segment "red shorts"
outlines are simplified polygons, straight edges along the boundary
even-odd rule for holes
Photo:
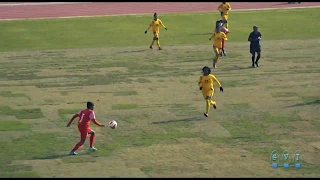
[[[80,136],[81,140],[84,139],[86,139],[89,133],[90,134],[92,131],[93,133],[93,130],[89,128],[78,128],[79,132],[80,132]]]

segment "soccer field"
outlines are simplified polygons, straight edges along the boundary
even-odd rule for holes
[[[0,99],[1,103],[0,108],[0,177],[320,177],[320,81],[319,77],[320,67],[319,8],[305,9],[254,11],[239,11],[230,13],[229,27],[231,31],[226,44],[227,56],[219,60],[217,69],[212,72],[220,81],[225,89],[223,93],[216,91],[217,110],[211,109],[209,118],[204,118],[205,104],[197,83],[202,67],[206,65],[211,67],[213,54],[210,38],[215,22],[219,15],[211,13],[159,14],[159,17],[169,30],[160,29],[160,41],[163,51],[148,49],[152,37],[151,33],[143,34],[153,15],[96,17],[84,18],[28,20],[0,21]],[[69,152],[79,140],[79,135],[75,121],[70,128],[65,127],[72,115],[85,107],[87,101],[94,101],[97,120],[104,124],[113,119],[118,122],[118,128],[114,130],[90,125],[96,132],[95,146],[98,152],[88,152],[89,138],[81,149],[78,156],[68,156]],[[276,149],[280,155],[284,150],[288,150],[292,157],[295,150],[300,150],[304,163],[300,169],[280,167],[276,169],[270,168],[270,153]],[[254,24],[258,25],[262,35],[262,55],[259,68],[251,68],[251,57],[247,40]]]

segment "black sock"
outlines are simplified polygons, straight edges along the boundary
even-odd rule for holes
[[[255,55],[252,55],[252,63],[254,63],[255,57]]]
[[[260,57],[260,55],[258,55],[256,59],[256,63],[259,61]]]

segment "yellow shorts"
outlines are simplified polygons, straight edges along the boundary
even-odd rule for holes
[[[221,16],[222,20],[228,20],[228,15],[223,15]]]
[[[159,38],[159,32],[153,31],[154,38]]]
[[[222,52],[222,48],[218,48],[214,46],[213,45],[213,50],[215,55],[218,56],[220,56],[218,55]]]
[[[206,101],[207,98],[211,99],[214,95],[214,89],[208,89],[210,90],[203,89],[202,91],[203,97]]]

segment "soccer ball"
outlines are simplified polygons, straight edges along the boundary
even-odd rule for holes
[[[113,129],[115,129],[117,126],[117,122],[115,120],[111,120],[109,123],[109,127]]]

